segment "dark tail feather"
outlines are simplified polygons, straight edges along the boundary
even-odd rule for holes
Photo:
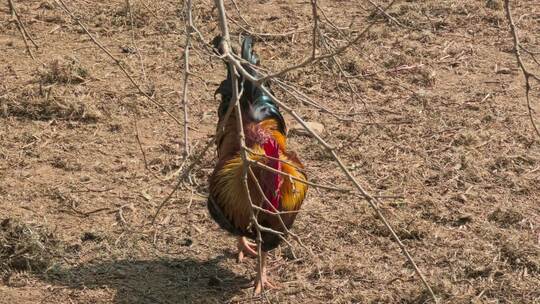
[[[225,61],[226,66],[227,70],[227,75],[226,79],[221,82],[219,86],[215,91],[214,95],[219,94],[221,95],[221,102],[219,106],[218,113],[219,117],[222,117],[226,112],[230,103],[232,96],[232,68],[230,64]],[[221,45],[222,37],[219,35],[212,40],[212,44],[214,49],[214,51],[217,55],[222,56],[224,52]]]
[[[243,59],[251,64],[244,63],[243,66],[246,71],[251,75],[255,77],[259,77],[259,73],[250,65],[258,65],[260,61],[257,55],[253,51],[253,40],[251,36],[247,36],[243,39],[242,48],[242,52],[241,54]],[[264,93],[250,82],[244,82],[244,91],[247,99],[251,101],[255,101],[259,97],[263,95]]]
[[[251,75],[255,77],[260,77],[259,73],[250,65],[259,65],[259,58],[253,51],[253,38],[247,35],[243,40],[241,54],[242,58],[251,64],[244,63],[243,68]],[[230,99],[232,96],[232,66],[227,62],[225,62],[227,69],[227,77],[219,86],[215,93],[222,95],[222,101],[228,104]],[[246,100],[253,101],[258,97],[264,93],[258,89],[249,82],[243,82],[243,77],[239,76],[239,90],[243,87],[244,92],[242,98],[245,103]],[[222,37],[218,35],[212,41],[215,53],[221,57],[224,53],[221,45]]]
[[[253,51],[253,38],[250,36],[246,36],[243,41],[242,48],[242,59],[244,59],[250,63],[254,65],[258,65],[260,61],[259,62],[259,58]],[[252,76],[259,76],[254,70],[253,72]],[[253,69],[250,68],[250,70],[253,70]],[[250,72],[251,75],[251,71]]]
[[[252,116],[255,121],[260,121],[271,118],[276,120],[279,125],[279,130],[285,135],[286,129],[285,122],[280,112],[278,107],[272,100],[269,95],[249,81],[244,81],[244,78],[240,76],[238,79],[238,86],[242,94],[240,101],[243,109]],[[246,61],[242,65],[245,70],[251,75],[257,79],[261,76],[253,66],[259,65],[260,61],[259,57],[253,52],[253,38],[247,35],[243,40],[241,51],[241,58]],[[221,118],[225,114],[232,98],[232,67],[227,62],[227,77],[219,86],[215,93],[219,93],[222,97],[222,101],[219,107],[218,113]],[[223,55],[223,51],[221,47],[222,37],[217,35],[212,41],[215,51],[219,56]],[[262,84],[272,93],[269,82]]]
[[[260,121],[269,118],[273,118],[278,122],[280,131],[285,135],[286,130],[285,122],[281,114],[277,105],[272,100],[268,94],[250,82],[246,81],[244,84],[244,96],[241,97],[247,100],[251,106],[251,114],[255,120]],[[262,76],[251,65],[257,66],[260,62],[259,58],[253,51],[253,41],[252,37],[248,36],[244,38],[242,46],[242,59],[243,59],[251,64],[244,63],[243,66],[246,71],[256,78]],[[269,83],[262,84],[273,94]]]

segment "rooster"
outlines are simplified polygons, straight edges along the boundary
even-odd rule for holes
[[[218,132],[216,140],[218,160],[213,173],[209,179],[209,197],[207,205],[211,216],[221,228],[238,237],[238,261],[242,261],[244,255],[257,256],[257,246],[247,239],[256,239],[258,233],[251,220],[252,211],[260,225],[285,234],[291,228],[307,192],[306,177],[302,171],[303,166],[296,154],[287,148],[286,123],[278,107],[264,91],[239,75],[237,85],[241,93],[240,100],[242,118],[237,118],[233,111],[226,124],[223,132]],[[266,270],[267,253],[278,246],[282,240],[280,236],[271,232],[261,231],[261,252],[259,269],[254,283],[254,293],[258,294],[265,288],[274,288],[273,284],[267,279]],[[248,186],[251,202],[263,210],[252,209],[242,178],[243,174],[243,164],[240,152],[239,133],[237,129],[237,119],[241,119],[245,133],[245,140],[249,158],[275,170],[270,170],[256,166],[250,166],[251,171],[248,175]],[[227,77],[215,92],[222,96],[218,111],[220,125],[230,105],[234,103],[232,99],[232,67],[227,63]],[[251,64],[243,63],[243,68],[254,77],[260,77],[259,73],[250,65],[259,65],[259,58],[253,51],[253,41],[250,36],[243,39],[240,58]],[[213,41],[215,49],[221,54],[220,46],[222,37],[218,36]],[[264,86],[270,90],[269,83]]]

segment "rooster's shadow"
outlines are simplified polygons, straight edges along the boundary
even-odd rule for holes
[[[62,285],[75,290],[94,289],[102,289],[106,288],[116,290],[113,303],[131,304],[146,303],[221,303],[228,302],[231,298],[240,293],[242,286],[247,284],[246,279],[233,273],[229,270],[219,265],[224,256],[220,256],[212,260],[204,261],[189,259],[149,260],[124,260],[85,264],[70,268],[61,268],[48,272],[46,280],[56,285]]]

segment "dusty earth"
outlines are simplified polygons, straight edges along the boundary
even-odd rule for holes
[[[249,282],[254,276],[254,259],[239,265],[234,258],[235,241],[210,220],[205,207],[206,179],[215,161],[215,151],[209,152],[159,214],[153,226],[151,222],[159,204],[172,192],[180,171],[193,161],[215,130],[217,103],[213,93],[225,74],[224,65],[209,54],[196,34],[189,62],[193,75],[189,80],[189,140],[192,158],[184,159],[183,113],[181,105],[185,36],[183,4],[175,1],[133,1],[128,11],[125,1],[65,1],[103,46],[121,61],[142,89],[179,120],[180,124],[138,92],[108,56],[96,47],[76,22],[54,1],[14,1],[21,19],[39,48],[31,48],[37,60],[31,60],[6,4],[0,10],[0,272],[0,303],[235,303],[252,301]],[[532,130],[524,97],[524,83],[512,53],[512,42],[501,1],[399,1],[388,11],[393,20],[374,12],[369,1],[320,1],[318,54],[343,44],[373,23],[362,39],[335,60],[329,59],[285,75],[282,79],[313,99],[327,111],[299,100],[275,85],[278,96],[305,119],[325,124],[322,136],[333,145],[363,186],[381,199],[380,206],[444,303],[540,303],[540,142]],[[269,291],[262,300],[277,303],[428,303],[432,302],[394,241],[369,206],[360,196],[312,188],[294,230],[306,246],[282,247],[271,255],[271,277],[281,289]],[[309,1],[263,0],[226,2],[233,37],[247,30],[256,34],[264,67],[275,72],[311,55],[312,13]],[[313,182],[351,188],[334,162],[305,134],[290,132],[291,146],[302,156]],[[523,45],[534,52],[540,51],[540,7],[533,1],[516,1],[513,12]],[[213,1],[194,1],[193,21],[207,43],[219,32]],[[540,95],[537,83],[530,92],[537,111]],[[524,61],[536,73],[540,68],[526,53]]]

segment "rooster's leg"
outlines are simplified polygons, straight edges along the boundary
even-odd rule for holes
[[[254,283],[254,295],[258,295],[265,289],[275,289],[276,287],[268,280],[266,272],[266,261],[267,253],[263,251],[261,255],[260,264],[257,266],[259,266],[257,270],[257,276]]]
[[[253,243],[248,241],[246,237],[239,237],[238,240],[238,262],[242,262],[243,259],[245,255],[250,255],[248,256],[256,257],[257,255],[256,248],[257,248],[256,244]]]

